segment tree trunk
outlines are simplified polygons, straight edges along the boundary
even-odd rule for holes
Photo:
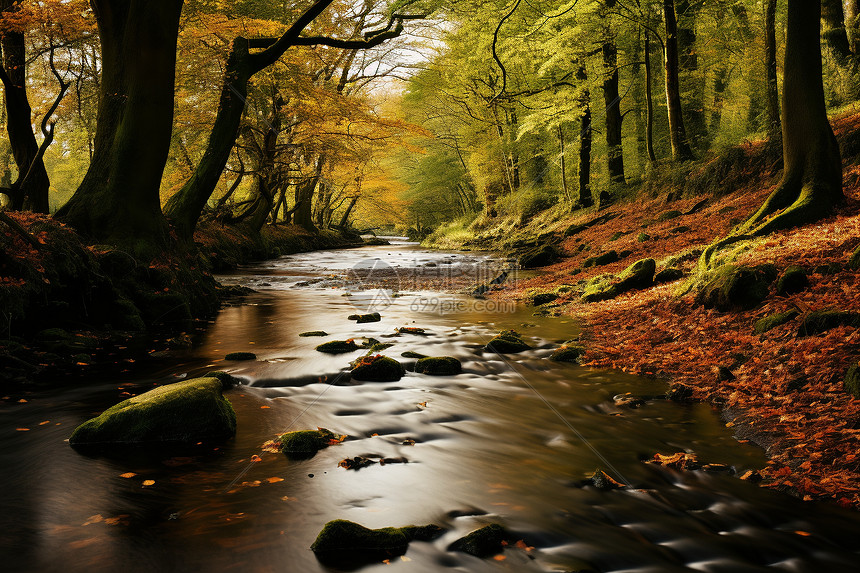
[[[605,106],[605,122],[608,170],[611,190],[616,184],[623,184],[625,180],[622,140],[622,117],[620,109],[619,78],[617,63],[617,49],[614,36],[610,36],[604,40],[602,47],[605,78],[603,82],[603,90]]]
[[[18,210],[25,209],[42,213],[48,213],[48,196],[50,181],[42,159],[37,157],[39,146],[35,137],[32,125],[32,112],[26,89],[26,52],[24,35],[16,32],[5,32],[2,37],[3,65],[6,73],[3,79],[7,120],[6,124],[9,141],[18,172],[16,181],[12,183],[12,208]],[[2,0],[0,7],[4,13],[18,10],[17,6],[13,0]],[[23,182],[29,170],[31,175]]]
[[[593,205],[593,197],[591,187],[591,174],[590,170],[592,139],[592,131],[590,101],[590,95],[587,89],[585,90],[580,100],[580,104],[582,111],[581,120],[579,158],[578,174],[579,184],[579,198],[577,204],[578,207],[586,208]],[[583,67],[580,70],[580,78],[584,79],[585,71]]]
[[[182,0],[133,0],[126,2],[114,2],[110,0],[93,0],[92,4],[97,20],[102,50],[102,76],[93,159],[81,184],[67,204],[58,213],[58,217],[91,239],[116,245],[144,259],[153,256],[168,246],[168,226],[160,208],[159,186],[168,155],[172,128],[176,48]]]
[[[673,159],[677,161],[691,160],[693,156],[686,133],[683,116],[680,95],[678,52],[677,27],[674,0],[664,0],[664,18],[666,31],[665,50],[665,63],[666,91],[670,137]]]
[[[293,216],[294,224],[298,225],[311,232],[317,231],[313,221],[313,196],[321,175],[323,166],[322,161],[318,157],[314,173],[310,176],[299,181],[296,187],[295,194],[296,210]]]
[[[679,77],[684,81],[684,92],[686,96],[683,107],[685,127],[688,143],[692,149],[705,149],[708,137],[703,100],[705,83],[704,75],[700,76],[698,56],[697,37],[695,27],[698,14],[702,4],[702,0],[676,0],[675,5],[675,14]]]
[[[348,222],[349,217],[354,207],[358,200],[359,196],[356,195],[351,198],[350,202],[339,223],[338,228],[342,229],[346,229]]]
[[[777,50],[775,24],[777,5],[777,0],[766,0],[765,15],[765,44],[767,99],[767,114],[768,120],[767,129],[768,139],[772,147],[781,142],[781,128],[777,71]]]
[[[649,162],[653,163],[656,162],[656,157],[653,144],[653,131],[654,109],[652,93],[652,73],[650,53],[650,33],[645,30],[644,51],[645,85],[646,107],[646,132],[645,136],[646,140],[646,148]]]
[[[860,0],[846,0],[845,5],[845,22],[849,45],[851,51],[855,57],[860,55]]]
[[[759,235],[813,221],[831,212],[834,206],[843,201],[841,163],[839,148],[827,117],[823,87],[819,24],[821,12],[821,2],[808,0],[788,0],[784,82],[782,93],[782,126],[784,173],[781,182],[760,208],[742,227],[742,231]],[[774,217],[764,220],[779,211]]]
[[[725,93],[729,80],[729,72],[728,67],[725,62],[721,62],[716,68],[713,87],[714,99],[710,124],[706,133],[709,148],[718,135],[721,124],[723,110],[725,99]]]
[[[821,17],[823,25],[823,37],[824,43],[835,57],[840,66],[845,66],[852,58],[853,54],[850,46],[845,23],[845,14],[843,8],[842,0],[820,0],[822,12]]]
[[[558,125],[558,134],[560,150],[560,167],[563,191],[566,201],[570,204],[571,196],[568,186],[566,168],[565,145],[564,134],[562,126]]]

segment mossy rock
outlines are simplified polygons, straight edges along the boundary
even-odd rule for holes
[[[144,321],[148,324],[164,324],[177,322],[190,321],[192,317],[191,308],[188,299],[180,293],[164,292],[155,293],[142,291],[137,298],[136,302]]]
[[[681,269],[675,268],[664,268],[655,275],[654,282],[658,284],[677,281],[685,276],[685,272]]]
[[[855,327],[860,326],[860,314],[854,312],[844,311],[817,311],[808,313],[804,316],[797,330],[797,335],[802,336],[817,335],[837,327],[844,326],[851,326]]]
[[[647,257],[634,263],[610,280],[604,277],[600,277],[587,284],[585,291],[581,298],[582,302],[593,302],[610,299],[630,290],[647,288],[653,285],[653,280],[656,267],[656,260]]]
[[[364,323],[368,323],[377,322],[381,321],[381,315],[377,312],[378,313],[362,314],[354,314],[349,316],[348,319],[356,321],[359,324]]]
[[[599,255],[587,258],[583,263],[582,267],[585,269],[597,266],[602,266],[616,262],[621,259],[615,250],[610,250]]]
[[[72,446],[128,446],[162,444],[194,445],[200,442],[211,443],[225,441],[236,434],[236,415],[230,403],[222,394],[222,382],[216,377],[206,377],[165,385],[126,400],[106,410],[100,415],[78,426],[69,439]]]
[[[395,345],[392,343],[384,343],[378,342],[370,346],[369,350],[371,353],[375,353],[383,351]]]
[[[400,380],[405,373],[405,369],[401,363],[389,357],[381,356],[372,360],[372,362],[365,362],[361,363],[352,370],[351,375],[354,380],[362,381],[381,382],[388,382]]]
[[[827,275],[831,275],[836,274],[843,270],[843,265],[838,262],[832,262],[830,263],[816,266],[813,270],[813,274]]]
[[[142,331],[147,328],[136,305],[128,299],[120,297],[114,301],[112,305],[111,324],[117,329],[133,331]]]
[[[511,541],[513,537],[509,531],[499,524],[490,524],[474,531],[455,541],[449,545],[448,550],[463,552],[481,558],[491,557],[502,552],[506,544]]]
[[[66,341],[72,339],[72,334],[60,328],[49,328],[41,331],[36,334],[35,339],[39,341],[51,341],[49,342]]]
[[[801,292],[809,286],[809,280],[806,272],[802,267],[796,266],[789,266],[779,278],[777,282],[776,293],[781,296]]]
[[[682,211],[674,210],[668,210],[661,213],[656,217],[655,222],[662,222],[677,218],[683,215]]]
[[[847,371],[843,383],[844,390],[849,394],[856,398],[860,398],[860,368],[856,365],[851,365]]]
[[[651,239],[651,237],[649,234],[642,232],[637,237],[637,241],[641,243],[647,241]]]
[[[754,332],[757,334],[762,334],[772,329],[782,325],[796,318],[799,314],[798,310],[793,309],[785,312],[769,315],[757,321],[754,325]]]
[[[436,525],[396,527],[389,527],[377,529],[371,529],[347,520],[339,519],[327,522],[310,548],[322,562],[330,565],[352,569],[368,563],[377,562],[404,554],[413,540],[430,541],[440,536],[445,531]]]
[[[329,446],[338,437],[328,429],[322,428],[315,430],[303,430],[288,432],[283,434],[278,437],[278,441],[282,444],[281,451],[289,457],[302,458],[310,458],[320,450]]]
[[[537,292],[529,295],[528,297],[528,301],[531,305],[535,306],[539,306],[550,303],[554,301],[559,298],[558,294],[551,292]]]
[[[507,330],[501,332],[488,343],[485,347],[485,351],[503,354],[518,353],[532,348],[523,341],[521,337],[516,331],[511,330]]]
[[[310,331],[306,332],[299,333],[299,337],[319,337],[328,336],[328,333],[324,331]]]
[[[519,257],[518,263],[521,268],[528,269],[546,266],[555,262],[560,258],[561,254],[553,245],[544,245],[528,252]]]
[[[461,362],[456,358],[447,356],[442,357],[427,357],[419,359],[414,370],[419,373],[437,376],[448,376],[460,374],[462,370]]]
[[[257,358],[256,354],[249,352],[233,352],[235,353],[230,353],[225,356],[225,360],[232,361],[245,361],[256,360]]]
[[[412,351],[406,351],[402,353],[401,352],[401,357],[412,359],[422,359],[427,357],[426,355]]]
[[[223,371],[211,371],[203,376],[207,378],[217,378],[222,384],[222,388],[226,390],[242,384],[243,380]]]
[[[586,352],[585,348],[581,346],[571,346],[563,345],[554,351],[550,356],[550,360],[558,362],[577,362]]]
[[[618,231],[608,238],[608,242],[612,242],[617,240],[624,236],[626,234],[622,231]]]
[[[351,339],[346,341],[338,341],[340,340],[331,341],[318,345],[315,349],[320,352],[331,354],[339,354],[352,352],[358,350],[359,346]]]
[[[715,308],[721,311],[748,310],[757,306],[767,298],[769,287],[775,277],[770,267],[761,266],[756,268],[728,264],[720,267],[697,295],[697,300],[707,308]]]
[[[605,491],[624,488],[625,485],[617,481],[604,471],[600,469],[597,469],[588,481],[596,488]]]
[[[853,251],[847,262],[847,267],[852,270],[856,270],[860,269],[860,245],[858,245]]]

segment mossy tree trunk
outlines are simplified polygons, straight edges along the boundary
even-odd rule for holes
[[[781,124],[779,106],[779,95],[777,73],[777,49],[775,23],[777,4],[777,0],[766,0],[765,13],[765,45],[767,92],[767,116],[768,120],[767,129],[769,145],[781,144]]]
[[[604,71],[603,91],[605,107],[605,133],[607,149],[607,161],[610,184],[610,190],[616,185],[625,183],[625,175],[622,142],[622,116],[620,108],[621,98],[619,91],[619,73],[617,63],[617,49],[614,33],[607,27],[604,32],[606,36],[603,41],[602,48]],[[607,7],[614,7],[615,1],[606,1]]]
[[[159,187],[169,150],[173,117],[176,50],[182,0],[134,0],[123,2],[93,0],[92,4],[97,20],[102,51],[102,72],[93,157],[82,183],[57,216],[92,240],[113,244],[143,258],[151,257],[168,246],[168,226],[160,208]]]
[[[579,197],[577,203],[577,207],[586,208],[594,204],[591,184],[591,172],[592,126],[590,102],[590,93],[588,89],[584,89],[578,103],[581,109],[579,147],[578,179],[579,187]],[[583,65],[579,70],[577,77],[584,83],[588,80],[586,69]]]
[[[843,201],[841,163],[839,148],[827,116],[823,87],[819,24],[821,5],[819,1],[801,0],[788,0],[786,44],[782,98],[782,129],[784,172],[781,182],[756,213],[747,220],[741,228],[743,232],[759,235],[813,221],[830,213],[835,206]]]
[[[4,88],[4,97],[7,117],[6,125],[9,142],[18,173],[16,180],[9,188],[13,209],[19,210],[24,209],[47,214],[49,208],[48,197],[50,181],[42,159],[39,155],[39,146],[35,137],[32,125],[32,112],[26,89],[26,55],[25,38],[23,34],[15,31],[5,31],[2,36],[3,65],[0,74]],[[19,5],[12,0],[1,0],[0,9],[4,13],[17,10]]]
[[[701,8],[703,4],[702,0],[675,0],[675,10],[677,29],[678,66],[680,79],[683,81],[685,98],[683,109],[687,139],[691,148],[700,151],[706,148],[708,140],[708,130],[705,119],[704,100],[705,79],[699,68],[699,64],[696,25]]]
[[[656,160],[653,143],[653,129],[654,111],[653,98],[651,89],[652,83],[652,70],[650,52],[650,34],[646,29],[644,32],[644,59],[645,81],[646,112],[645,125],[646,132],[645,137],[646,149],[649,162],[653,164]]]
[[[678,161],[684,161],[694,158],[686,133],[680,94],[678,36],[678,31],[674,0],[664,0],[663,5],[666,34],[665,45],[665,80],[670,138],[673,160]]]

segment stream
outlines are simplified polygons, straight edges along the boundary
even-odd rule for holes
[[[579,332],[574,319],[532,316],[535,309],[423,288],[490,280],[502,263],[484,254],[427,251],[402,240],[390,245],[292,255],[244,268],[222,280],[256,289],[242,304],[225,307],[190,349],[172,351],[166,362],[123,380],[93,380],[84,386],[40,391],[21,403],[0,401],[0,549],[4,571],[159,572],[163,571],[326,572],[309,547],[326,521],[343,518],[373,527],[436,523],[448,531],[434,542],[413,542],[404,557],[366,566],[361,571],[558,571],[653,572],[697,571],[743,573],[748,571],[835,572],[860,570],[860,515],[833,505],[804,502],[721,473],[679,472],[640,462],[656,453],[695,452],[700,461],[731,465],[738,474],[766,466],[762,450],[736,440],[710,405],[651,400],[637,408],[615,406],[616,394],[660,395],[667,382],[547,360],[553,349]],[[238,415],[238,433],[228,444],[201,455],[167,457],[131,451],[117,457],[82,455],[65,441],[75,426],[133,393],[213,370],[225,370],[248,382],[226,392]],[[461,359],[463,374],[437,377],[409,373],[396,383],[351,383],[347,366],[365,351],[332,356],[313,350],[322,341],[369,336],[395,345],[383,352],[411,367],[415,361],[400,357],[404,351]],[[324,427],[350,438],[302,462],[262,451],[261,445],[284,431]],[[525,543],[507,548],[499,560],[484,560],[445,549],[457,538],[487,523],[501,523]],[[534,349],[505,357],[481,349],[499,329],[516,329]],[[609,491],[580,486],[598,467],[633,487]],[[339,460],[356,456],[406,459],[409,463],[377,464],[355,471],[338,467]],[[376,310],[382,321],[356,325],[347,315]],[[224,354],[237,351],[256,352],[257,361],[225,362]],[[395,327],[423,327],[426,335],[395,334]],[[299,332],[325,330],[327,337],[299,337]],[[415,269],[432,278],[416,282]],[[369,281],[385,288],[361,290]]]

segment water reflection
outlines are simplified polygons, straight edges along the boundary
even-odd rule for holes
[[[456,294],[441,298],[462,302],[445,312],[414,302],[439,293],[413,293],[393,299],[379,323],[357,324],[346,318],[356,310],[343,291],[310,286],[270,290],[251,297],[246,305],[225,308],[194,350],[177,354],[165,370],[136,380],[138,391],[185,373],[192,376],[216,367],[231,371],[249,383],[228,392],[239,417],[238,437],[220,449],[184,456],[129,454],[121,459],[80,456],[64,442],[74,425],[121,399],[119,386],[109,379],[81,389],[50,391],[23,404],[4,404],[0,413],[0,463],[3,487],[0,540],[7,571],[324,571],[308,548],[325,521],[344,517],[372,527],[436,522],[450,531],[433,543],[414,542],[403,560],[366,567],[365,571],[568,571],[589,563],[597,571],[855,571],[860,520],[855,513],[795,500],[726,476],[700,472],[681,474],[639,463],[654,452],[695,451],[701,460],[730,464],[739,472],[766,464],[760,450],[736,442],[709,406],[652,401],[637,409],[617,408],[611,398],[618,393],[659,394],[666,384],[615,372],[595,371],[545,360],[555,343],[577,334],[570,320],[533,317],[529,309],[491,312]],[[451,378],[407,374],[397,383],[348,383],[347,364],[361,352],[331,357],[313,350],[323,340],[370,337],[395,344],[384,353],[395,358],[405,351],[458,357],[465,373]],[[261,463],[251,462],[263,442],[286,430],[322,426],[351,437],[303,462],[265,453]],[[445,550],[454,539],[490,521],[503,523],[536,549],[508,548],[505,561],[483,560]],[[535,349],[504,358],[481,351],[496,330],[515,327]],[[607,464],[638,489],[605,492],[577,486],[581,479]],[[343,268],[369,254],[405,251],[414,259],[416,247],[407,245],[317,255],[315,265],[336,259]],[[407,458],[408,463],[370,466],[355,472],[336,467],[339,460],[351,456]],[[227,351],[255,351],[258,362],[224,362]],[[426,328],[426,336],[394,335],[402,325]],[[262,269],[273,275],[293,265],[289,258]],[[309,330],[326,330],[327,338],[298,337]],[[449,254],[420,253],[421,264]]]

